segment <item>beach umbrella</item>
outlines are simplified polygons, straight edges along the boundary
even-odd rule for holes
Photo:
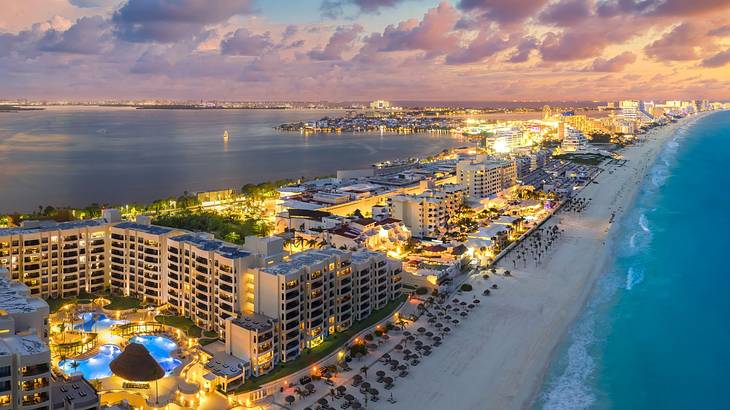
[[[403,332],[403,335],[406,336],[406,337],[411,335],[411,332],[406,330],[406,331]]]
[[[407,366],[404,364],[399,366],[398,365],[398,369],[402,371],[407,369]]]
[[[422,333],[421,334],[425,332],[427,330],[423,327],[420,327],[417,329],[418,333]]]
[[[406,349],[402,352],[406,355],[410,355],[412,352],[410,349]]]
[[[371,388],[369,391],[370,394],[375,396],[379,395],[379,391],[375,388]]]
[[[355,376],[354,374],[353,380],[360,381],[364,380],[363,379],[363,378],[360,374],[356,374]]]
[[[407,340],[411,341],[415,340],[415,336],[411,335],[407,337]]]
[[[433,339],[435,342],[439,342],[441,341],[441,337],[439,336],[434,336]]]
[[[351,394],[346,394],[344,397],[345,400],[349,402],[350,402],[354,401],[355,397]]]
[[[428,318],[432,318],[434,315],[432,313],[428,312],[427,311],[426,315]]]
[[[384,334],[381,336],[383,340],[389,340],[389,338],[390,338],[388,334]]]
[[[463,317],[466,317],[468,314],[466,312],[462,312],[460,315]]]
[[[443,324],[439,322],[438,324],[437,322],[434,326],[437,328],[442,328],[443,326]]]
[[[435,323],[437,320],[438,319],[431,317],[433,318],[428,319],[428,323],[431,324]]]
[[[434,335],[432,331],[429,331],[425,333],[425,336],[428,337],[432,337]]]
[[[110,362],[109,367],[113,374],[125,380],[136,382],[148,382],[155,381],[156,391],[156,403],[158,400],[157,381],[165,376],[165,372],[156,360],[151,356],[149,352],[143,345],[135,343],[130,343],[120,355]]]
[[[467,306],[469,309],[473,309],[475,306],[474,304],[470,304]]]
[[[391,366],[398,366],[399,362],[398,360],[392,360],[391,362]],[[384,373],[383,376],[385,375]]]
[[[310,392],[310,393],[314,391],[315,390],[315,386],[311,383],[309,383],[305,385],[306,390]]]
[[[379,379],[380,378],[384,377],[386,373],[382,370],[378,370],[376,373],[376,375]]]
[[[401,344],[397,344],[394,348],[395,350],[399,350],[399,351],[403,349],[403,346]]]
[[[481,303],[480,299],[474,299],[473,303],[476,304],[477,304]]]
[[[323,406],[327,405],[328,403],[328,401],[323,397],[324,398],[320,398],[317,402],[319,404]]]
[[[390,360],[391,356],[389,353],[386,353],[381,357],[386,360]]]
[[[449,332],[452,330],[448,327],[444,327],[443,331],[448,333]]]
[[[354,409],[358,409],[362,408],[362,406],[360,402],[356,401],[355,400],[352,404],[352,408]]]
[[[458,298],[454,298],[452,301],[452,303],[459,303],[459,299]]]
[[[460,303],[461,306],[466,306],[467,304],[467,303],[463,301],[461,302]]]
[[[285,397],[285,401],[290,405],[296,400],[294,396],[290,395],[289,395]]]
[[[346,387],[343,385],[339,385],[341,386],[337,386],[336,389],[340,394],[344,393],[346,391]]]
[[[420,340],[416,340],[415,342],[416,346],[420,346],[419,347],[423,345],[423,342]]]
[[[369,382],[363,382],[361,386],[361,388],[365,389],[366,390],[370,388],[371,386]]]
[[[392,384],[394,380],[393,378],[388,376],[389,377],[385,377],[383,381],[386,385],[388,384]]]
[[[444,318],[444,319],[449,320],[453,319],[452,318],[451,315],[446,315]]]
[[[459,324],[460,323],[458,319],[454,319],[453,321],[452,319],[452,323],[455,325]]]
[[[310,407],[305,407],[304,410],[312,410],[312,408]]]

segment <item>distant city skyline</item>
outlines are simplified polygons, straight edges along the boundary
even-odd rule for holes
[[[434,0],[220,0],[213,2],[198,0],[5,0],[0,19],[0,99],[22,98],[59,100],[112,99],[363,101],[374,99],[443,101],[580,100],[616,100],[622,98],[694,98],[729,99],[730,95],[730,6],[725,0],[663,0],[649,1],[627,0],[456,0],[439,2]]]

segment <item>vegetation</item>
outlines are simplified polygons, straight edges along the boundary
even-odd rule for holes
[[[428,288],[424,287],[418,287],[415,292],[418,295],[424,295],[428,293]]]
[[[172,214],[160,216],[154,219],[154,224],[174,228],[213,233],[216,238],[238,244],[243,244],[245,237],[251,235],[267,235],[272,229],[269,223],[259,218],[240,217],[232,214],[226,215],[221,215],[211,212],[203,212],[197,213],[185,212],[178,214]]]
[[[247,382],[237,388],[235,392],[244,392],[253,390],[258,388],[262,385],[296,372],[313,364],[341,348],[344,343],[363,330],[370,327],[392,314],[405,300],[405,295],[389,303],[383,308],[374,312],[369,316],[363,320],[354,323],[350,328],[343,332],[337,333],[327,338],[318,346],[312,349],[308,349],[302,352],[299,358],[291,362],[281,364],[269,373],[261,376],[249,379]]]
[[[612,137],[610,133],[600,132],[594,132],[589,135],[589,136],[592,142],[595,143],[611,143],[611,139]]]
[[[566,153],[568,154],[555,155],[554,158],[559,159],[570,161],[580,164],[589,165],[600,165],[606,158],[605,156],[598,154],[586,154]]]
[[[141,305],[141,301],[138,299],[133,297],[129,297],[114,295],[110,295],[112,296],[108,296],[110,303],[104,306],[105,309],[114,310],[126,310],[139,308]]]
[[[71,304],[84,303],[93,299],[97,297],[104,296],[103,294],[99,295],[96,295],[85,292],[81,292],[78,296],[73,297],[64,299],[60,298],[46,298],[44,299],[49,306],[50,313],[55,313],[59,311],[64,305]]]
[[[471,284],[462,284],[460,288],[460,290],[465,292],[469,292],[473,290],[473,288]]]
[[[193,321],[188,318],[183,317],[174,315],[159,315],[155,317],[156,321],[162,324],[168,325],[184,331],[188,337],[199,338],[202,333],[202,329],[195,325]]]

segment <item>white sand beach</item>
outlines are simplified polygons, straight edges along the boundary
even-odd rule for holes
[[[405,377],[396,379],[392,393],[397,403],[391,404],[384,400],[369,404],[368,408],[409,409],[519,409],[529,408],[540,388],[552,355],[564,335],[580,312],[598,276],[605,272],[611,262],[611,237],[623,211],[630,206],[644,177],[666,141],[677,128],[699,116],[652,131],[645,142],[627,148],[621,153],[627,161],[624,166],[610,165],[579,196],[593,199],[580,214],[559,212],[545,226],[558,223],[565,232],[538,267],[531,263],[514,265],[509,257],[500,262],[500,266],[512,271],[513,277],[492,276],[488,281],[476,275],[468,280],[474,287],[474,295],[482,300],[481,306],[475,310],[444,339],[443,345],[437,348]],[[494,283],[500,287],[489,296],[482,296],[482,291]],[[458,298],[473,298],[466,293]]]

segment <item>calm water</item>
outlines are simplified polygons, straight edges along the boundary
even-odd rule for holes
[[[553,363],[537,407],[545,409],[730,409],[730,392],[727,374],[730,367],[730,277],[727,266],[730,195],[730,173],[724,172],[730,152],[730,111],[712,114],[677,132],[655,165],[632,211],[623,222],[617,246],[614,268],[601,278],[582,317],[575,325]]]
[[[342,115],[343,111],[220,110],[196,111],[113,109],[50,109],[45,111],[0,114],[0,212],[33,210],[39,205],[82,206],[93,202],[117,204],[134,201],[148,201],[184,192],[241,186],[245,183],[304,176],[332,175],[339,169],[366,167],[377,161],[413,156],[424,157],[459,143],[446,135],[330,134],[306,136],[297,133],[279,133],[271,127],[287,122],[317,119],[327,115]],[[225,144],[222,136],[227,128],[231,137]]]

